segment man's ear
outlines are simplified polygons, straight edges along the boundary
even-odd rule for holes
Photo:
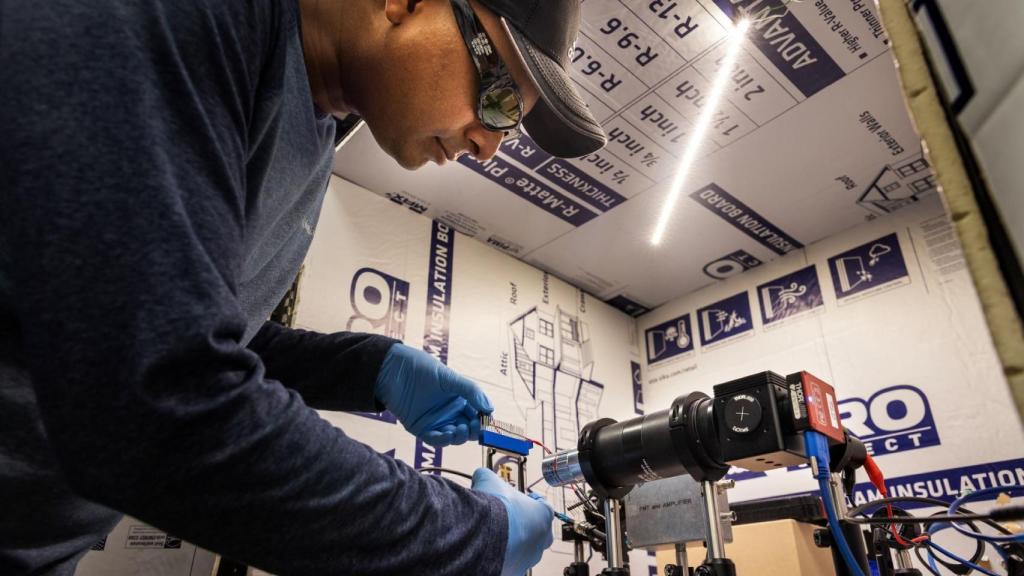
[[[422,0],[385,0],[385,14],[388,20],[394,25],[398,25],[414,13],[417,6]]]

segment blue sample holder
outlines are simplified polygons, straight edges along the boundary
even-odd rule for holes
[[[528,456],[533,444],[529,441],[498,433],[491,430],[481,430],[479,438],[479,443],[483,446],[523,456]]]

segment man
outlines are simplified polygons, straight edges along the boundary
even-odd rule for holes
[[[0,575],[70,574],[85,551],[127,513],[220,553],[280,574],[522,574],[551,542],[551,511],[479,469],[472,491],[415,471],[350,439],[309,409],[392,410],[407,429],[433,445],[458,444],[476,436],[478,415],[493,409],[481,389],[421,352],[383,337],[348,333],[325,335],[284,328],[264,321],[285,292],[305,255],[330,173],[335,115],[359,114],[383,148],[406,168],[449,161],[466,152],[484,160],[494,154],[503,137],[524,126],[537,143],[558,156],[579,156],[603,146],[605,136],[571,86],[566,67],[578,24],[577,0],[270,0],[226,1],[0,0],[0,533]]]

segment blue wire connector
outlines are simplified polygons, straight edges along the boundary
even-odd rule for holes
[[[822,499],[826,512],[829,527],[833,538],[850,572],[855,576],[863,576],[863,573],[851,550],[843,532],[838,518],[838,514],[830,494],[830,457],[827,437],[818,432],[811,429],[804,432],[807,453],[812,461],[812,471],[814,476],[818,481]]]

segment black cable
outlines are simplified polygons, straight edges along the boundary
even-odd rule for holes
[[[903,497],[893,497],[878,499],[847,510],[849,516],[865,515],[865,510],[875,507],[879,507],[889,504],[894,504],[902,502],[911,502],[925,504],[948,509],[949,503],[936,499],[930,498],[905,496]],[[987,514],[984,518],[977,518],[977,520],[989,526],[1004,535],[1012,535],[1013,533],[1004,527],[988,518]],[[981,516],[963,506],[958,509],[966,515],[977,516]]]
[[[469,474],[457,470],[441,467],[423,467],[416,470],[421,473],[434,473],[436,472],[450,474],[471,480],[473,480],[473,476]]]
[[[982,514],[951,515],[944,515],[929,517],[895,516],[892,518],[885,517],[875,518],[848,518],[847,521],[858,524],[911,524],[918,523],[922,524],[946,522],[966,522],[972,520],[989,520],[990,516]]]
[[[972,574],[973,570],[961,564],[955,563],[947,560],[945,556],[940,556],[928,551],[934,560],[955,574],[960,575]],[[984,555],[985,547],[985,543],[979,539],[975,539],[976,548],[974,554],[968,560],[974,564],[978,564]],[[930,540],[930,531],[931,525],[927,525],[924,530],[929,533],[929,541],[923,542],[925,548]],[[971,529],[977,531],[977,527],[971,520],[964,522],[969,525]],[[931,518],[937,518],[943,516],[943,512],[936,512]]]
[[[888,504],[895,504],[903,502],[914,502],[948,509],[949,504],[936,498],[909,497],[892,497],[879,499],[851,508],[848,512],[850,522],[861,523],[861,519],[851,518],[858,515],[865,515],[866,510],[876,507],[880,508]],[[1009,530],[991,520],[985,515],[979,515],[968,509],[960,506],[961,516],[957,521],[962,521],[976,531],[975,519],[1005,534],[1012,534]],[[972,571],[968,568],[965,573],[965,566],[949,562],[942,557],[933,555],[936,561],[954,574],[961,575],[968,574]],[[980,561],[984,554],[984,541],[976,540],[976,550],[970,561],[976,564]],[[929,524],[942,523],[948,523],[950,520],[943,520],[944,512],[938,512],[925,519]],[[895,516],[891,518],[884,518],[885,523],[898,523],[902,520],[907,520],[908,517]],[[918,549],[927,544],[923,543],[915,547],[915,553],[919,555]],[[926,526],[926,533],[930,526]]]

